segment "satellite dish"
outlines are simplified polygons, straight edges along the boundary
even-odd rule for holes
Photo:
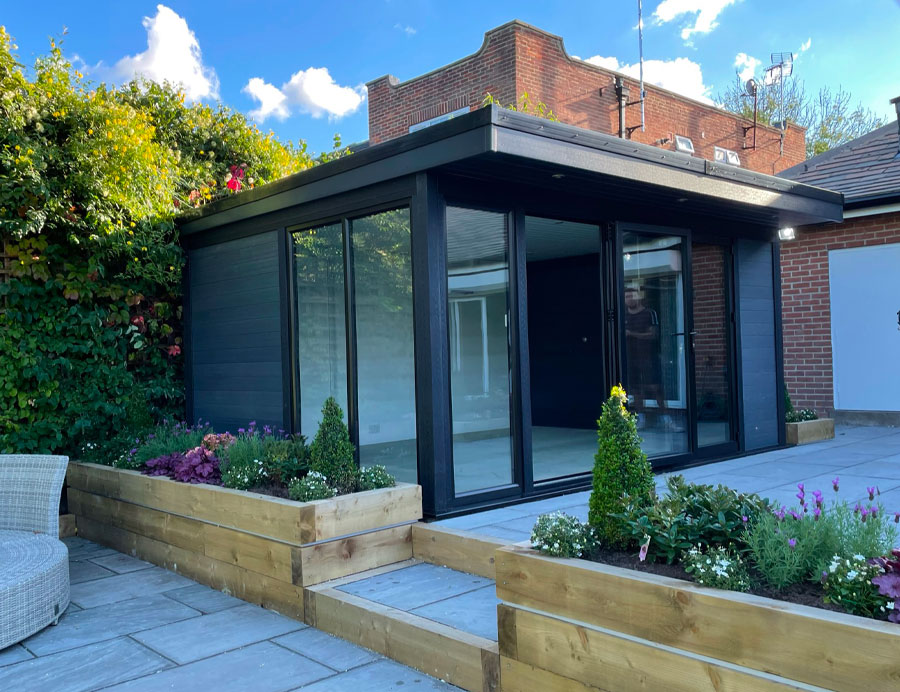
[[[756,81],[752,77],[746,81],[745,88],[747,95],[752,97],[756,94],[758,86]]]

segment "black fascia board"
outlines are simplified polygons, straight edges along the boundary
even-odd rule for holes
[[[900,191],[895,190],[889,192],[871,195],[864,195],[853,197],[845,198],[844,208],[847,210],[888,205],[898,203],[900,203]]]
[[[271,211],[308,202],[393,178],[497,153],[625,179],[712,198],[787,211],[808,223],[842,220],[842,194],[728,165],[717,164],[700,158],[491,106],[398,138],[208,205],[179,219],[182,234],[189,235]]]

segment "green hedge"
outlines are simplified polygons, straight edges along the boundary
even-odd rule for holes
[[[215,199],[314,165],[304,146],[285,145],[228,108],[185,103],[184,95],[173,86],[137,81],[116,89],[90,83],[67,62],[56,42],[28,73],[16,59],[11,37],[0,26],[0,170],[0,237],[11,263],[11,276],[0,284],[0,452],[61,452],[75,455],[163,418],[183,414],[180,281],[183,262],[174,221],[175,215]]]

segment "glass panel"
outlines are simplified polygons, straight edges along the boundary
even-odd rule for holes
[[[298,352],[300,379],[300,413],[301,431],[311,442],[320,421],[323,402],[332,395],[342,407],[346,422],[347,404],[347,383],[343,241],[341,223],[293,232],[298,322]]]
[[[684,295],[681,238],[626,232],[623,238],[624,311],[626,380],[624,384],[633,410],[637,415],[643,450],[650,456],[688,452]]]
[[[417,483],[415,372],[409,210],[401,209],[382,213],[352,221],[353,263],[357,352],[360,462],[363,467],[382,463],[398,480]]]
[[[601,343],[604,323],[601,295],[600,230],[597,226],[535,217],[526,217],[527,296],[532,428],[532,460],[534,481],[540,481],[590,471],[596,449],[596,422],[599,417],[604,387],[604,356]]]
[[[510,375],[508,315],[509,271],[506,215],[498,213],[449,207],[447,211],[448,278],[453,454],[455,489],[457,494],[511,483],[513,478],[510,415]]]
[[[732,441],[728,331],[730,323],[727,300],[728,292],[726,268],[726,248],[716,245],[694,243],[692,247],[691,260],[692,265],[693,337],[694,376],[696,381],[697,443],[700,447],[724,443]]]

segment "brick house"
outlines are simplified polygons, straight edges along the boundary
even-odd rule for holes
[[[842,422],[900,425],[900,231],[900,121],[892,122],[842,146],[812,158],[779,174],[786,178],[844,193],[844,221],[797,228],[796,239],[781,244],[783,333],[785,381],[795,406],[813,408],[821,414],[833,414]],[[900,113],[900,97],[891,101]]]
[[[474,54],[402,83],[389,74],[368,83],[369,144],[377,144],[409,133],[430,122],[481,107],[488,92],[501,104],[515,103],[526,92],[532,104],[545,103],[562,123],[614,135],[622,131],[626,138],[673,152],[676,148],[676,136],[690,139],[695,155],[711,161],[725,160],[725,151],[736,154],[743,168],[771,175],[805,160],[805,129],[790,123],[786,131],[761,124],[753,131],[753,122],[713,106],[645,82],[645,131],[640,128],[640,87],[637,81],[618,72],[584,62],[567,54],[561,38],[517,20],[486,32],[481,48]],[[620,98],[624,105],[620,123]]]

